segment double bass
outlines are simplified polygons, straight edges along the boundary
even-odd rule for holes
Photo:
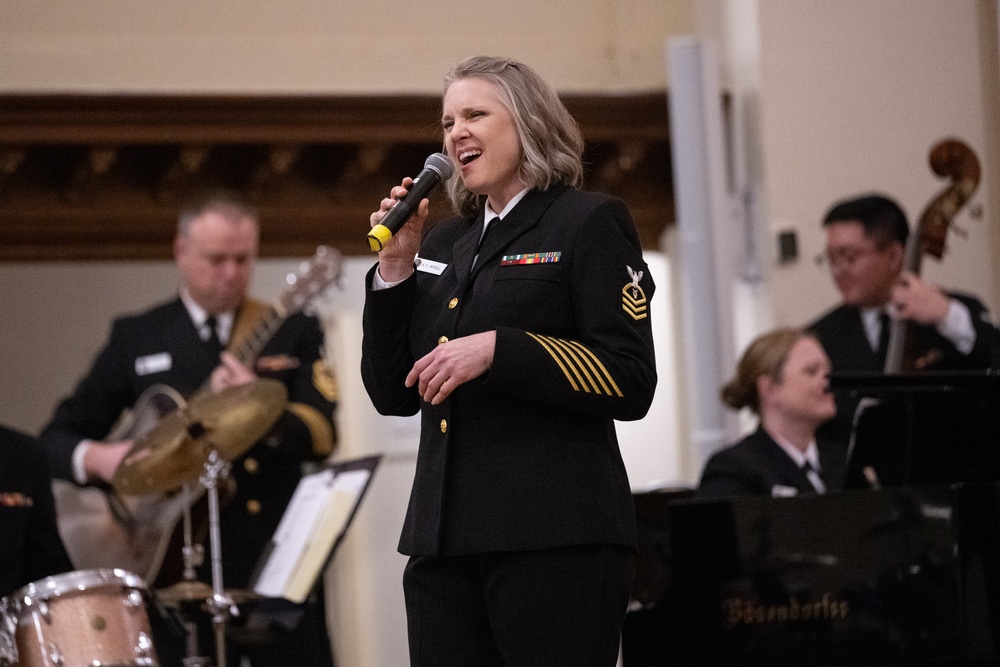
[[[941,141],[932,147],[929,156],[930,167],[938,176],[951,179],[951,184],[932,199],[919,218],[916,229],[908,240],[904,256],[903,269],[916,275],[920,274],[923,254],[931,255],[939,260],[943,257],[948,229],[953,219],[971,198],[977,188],[980,178],[980,165],[977,157],[970,147],[959,139],[949,138]],[[915,370],[931,364],[933,359],[919,359],[913,345],[912,325],[901,319],[892,319],[884,371],[886,375]]]
[[[879,399],[863,398],[853,420],[847,485],[871,487],[942,483],[997,478],[1000,461],[984,454],[984,443],[991,441],[997,426],[989,415],[995,411],[993,389],[984,392],[980,386],[991,378],[981,378],[981,371],[954,371],[937,368],[946,352],[937,347],[927,348],[927,338],[920,330],[920,325],[901,318],[892,318],[882,378],[851,378],[849,374],[840,374],[839,382],[868,396],[877,395]],[[923,255],[943,258],[949,226],[973,195],[980,180],[980,163],[974,152],[964,142],[949,137],[933,146],[928,157],[933,172],[952,183],[933,197],[924,210],[906,244],[902,269],[919,276]]]

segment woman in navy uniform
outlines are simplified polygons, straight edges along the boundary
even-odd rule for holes
[[[657,383],[648,306],[654,287],[643,259],[636,228],[623,202],[609,196],[581,191],[583,141],[577,126],[553,90],[528,66],[502,58],[474,57],[454,67],[446,77],[442,119],[445,150],[459,173],[446,184],[456,216],[424,229],[430,203],[422,201],[415,216],[387,243],[367,279],[362,372],[368,392],[379,413],[423,416],[414,483],[398,549],[410,557],[404,576],[411,661],[413,665],[614,665],[634,572],[635,526],[632,499],[612,420],[637,420],[647,413]],[[391,191],[369,222],[375,226],[413,182],[409,177]]]
[[[783,328],[759,336],[748,347],[739,361],[735,375],[720,391],[723,402],[734,409],[749,408],[760,417],[757,429],[739,442],[715,453],[706,464],[697,492],[698,497],[725,497],[739,495],[793,496],[802,493],[821,493],[843,487],[846,465],[846,447],[838,441],[815,437],[818,426],[835,415],[836,409],[833,396],[829,390],[830,360],[814,335],[797,329]]]

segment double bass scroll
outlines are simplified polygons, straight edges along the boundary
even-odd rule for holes
[[[974,194],[980,179],[980,164],[976,155],[968,145],[956,138],[947,138],[932,147],[929,156],[930,167],[939,177],[951,179],[951,184],[930,201],[918,220],[917,227],[908,240],[904,258],[903,270],[919,275],[922,257],[925,253],[940,260],[944,252],[948,229],[953,219]],[[912,349],[909,323],[900,319],[892,319],[884,371],[887,375],[915,369],[915,355]]]

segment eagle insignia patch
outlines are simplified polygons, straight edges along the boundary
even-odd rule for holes
[[[639,283],[645,273],[642,271],[634,271],[631,267],[625,266],[631,278],[631,282],[626,284],[622,289],[622,306],[624,311],[636,321],[642,320],[648,317],[647,299]]]

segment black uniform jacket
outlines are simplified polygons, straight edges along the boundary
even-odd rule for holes
[[[963,354],[933,326],[914,325],[914,345],[918,357],[930,356],[935,360],[928,368],[935,370],[974,370],[990,368],[997,363],[996,356],[1000,350],[1000,334],[989,313],[979,300],[969,295],[949,293],[948,297],[956,299],[968,308],[976,334],[975,345],[968,355]],[[816,334],[830,359],[833,372],[863,371],[882,372],[885,366],[885,355],[874,352],[866,336],[859,307],[841,304],[806,327]],[[845,441],[849,439],[852,421],[859,400],[848,391],[836,391],[837,416],[821,429],[820,433]]]
[[[421,438],[414,482],[398,549],[405,554],[431,556],[536,549],[592,543],[635,545],[634,508],[612,420],[641,419],[652,401],[656,380],[648,304],[655,288],[644,263],[635,226],[622,201],[607,196],[559,186],[529,193],[489,234],[473,269],[473,259],[484,215],[444,220],[425,233],[415,274],[398,286],[368,293],[365,307],[362,373],[368,393],[381,414],[410,415],[422,411]],[[404,379],[414,362],[443,341],[495,329],[496,347],[491,371],[459,387],[437,407],[423,402],[415,388],[404,388]]]
[[[57,530],[55,508],[51,489],[49,472],[44,452],[33,437],[4,427],[0,427],[0,541],[0,597],[5,597],[21,587],[45,577],[69,571],[72,567]]]
[[[320,357],[323,335],[316,318],[294,313],[283,324],[258,356],[256,374],[280,380],[288,387],[289,405],[271,434],[234,462],[230,475],[236,483],[236,493],[221,512],[225,585],[245,587],[264,546],[268,543],[301,476],[301,461],[324,459],[333,448],[332,412],[335,404],[320,389],[327,381]],[[178,298],[135,316],[122,317],[113,323],[110,338],[72,395],[58,406],[52,420],[39,437],[48,452],[56,477],[72,480],[72,451],[81,439],[103,440],[123,410],[132,407],[142,392],[153,384],[166,384],[187,397],[200,388],[218,364],[218,354],[202,341],[182,302]]]
[[[805,473],[763,428],[759,428],[739,442],[713,454],[706,464],[696,494],[698,498],[721,498],[742,495],[788,495],[817,493]],[[843,488],[846,470],[847,448],[842,444],[832,440],[816,439],[821,468],[820,475],[828,492]]]

